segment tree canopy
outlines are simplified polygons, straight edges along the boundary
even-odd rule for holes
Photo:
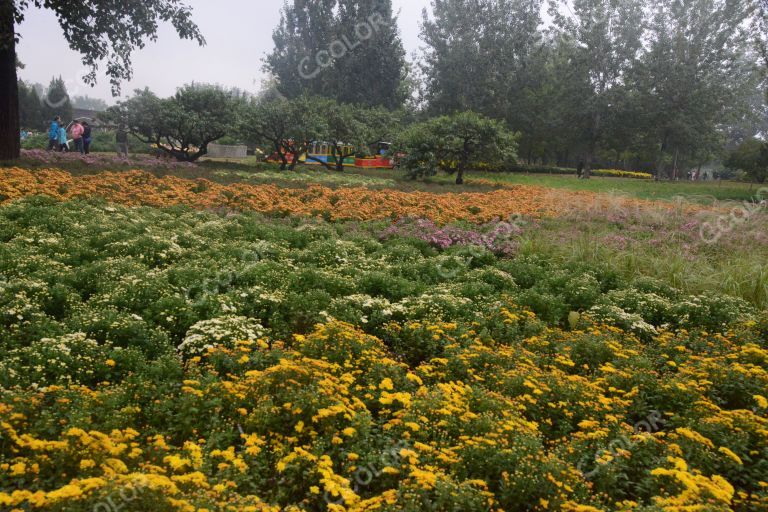
[[[421,60],[423,113],[427,116],[471,110],[505,122],[520,135],[520,155],[526,162],[575,167],[581,161],[588,176],[593,163],[653,172],[659,177],[680,178],[683,170],[722,158],[724,148],[766,131],[766,66],[759,67],[758,51],[766,49],[766,8],[758,12],[757,5],[767,0],[740,2],[720,0],[549,0],[549,23],[545,26],[540,14],[542,2],[535,0],[438,0],[423,14],[422,37],[426,47]]]
[[[768,143],[757,139],[750,139],[745,141],[737,148],[731,152],[725,162],[726,167],[735,170],[739,170],[744,172],[754,181],[760,183],[765,183],[768,178]]]
[[[395,109],[402,106],[408,97],[405,52],[399,34],[391,0],[322,0],[314,1],[296,0],[285,4],[280,24],[273,33],[275,48],[266,59],[265,66],[278,80],[278,88],[283,95],[293,98],[306,94],[328,97],[343,103],[385,107]]]
[[[304,94],[295,99],[265,97],[253,101],[249,104],[241,121],[239,132],[246,141],[265,147],[267,153],[273,153],[281,159],[281,170],[294,170],[301,156],[307,152],[309,143],[322,138],[327,130],[327,124],[322,109],[325,100]]]
[[[517,146],[514,135],[500,122],[470,111],[434,118],[427,121],[412,125],[396,138],[391,152],[400,158],[400,166],[413,177],[435,175],[439,169],[456,174],[456,184],[463,184],[464,172],[480,164],[495,165],[515,158]]]
[[[107,118],[123,126],[135,137],[143,142],[154,145],[159,150],[181,161],[195,161],[207,154],[209,144],[232,132],[238,126],[246,100],[239,91],[227,90],[219,86],[200,84],[190,84],[179,89],[175,95],[169,98],[160,98],[147,89],[136,91],[133,97],[107,110]]]
[[[341,155],[350,156],[361,153],[368,154],[368,148],[374,144],[391,138],[400,126],[400,114],[380,107],[376,108],[341,103],[332,99],[304,94],[294,99],[266,97],[252,101],[243,117],[239,132],[244,140],[265,146],[268,153],[275,153],[281,161],[281,170],[294,169],[302,155],[308,154],[312,142],[323,142],[329,146],[333,158],[328,162],[315,158],[314,163],[323,165],[327,169],[344,170],[345,162]],[[345,148],[354,147],[354,153],[349,153]]]

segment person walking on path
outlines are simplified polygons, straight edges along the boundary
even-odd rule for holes
[[[50,151],[56,148],[60,148],[59,143],[59,139],[60,117],[56,116],[52,121],[50,126],[49,133],[49,142],[47,150]]]
[[[118,156],[128,157],[128,134],[124,127],[125,126],[120,126],[117,131],[115,137],[117,148],[117,152]]]
[[[58,135],[57,139],[59,152],[69,152],[67,133],[66,129],[61,125],[58,130]]]
[[[83,155],[84,153],[83,137],[84,129],[82,125],[81,125],[79,121],[75,121],[70,129],[71,134],[75,144],[75,150]]]
[[[92,140],[92,129],[88,122],[82,122],[83,130],[83,136],[82,134],[83,142],[83,151],[87,156],[90,152],[90,147]]]

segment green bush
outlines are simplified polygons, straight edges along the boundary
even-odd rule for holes
[[[231,345],[244,330],[228,324],[214,333],[200,327],[223,318],[239,318],[262,326],[257,335],[286,340],[332,318],[347,321],[374,335],[385,336],[388,323],[410,321],[471,322],[508,301],[534,312],[545,324],[566,326],[571,312],[586,312],[600,320],[647,337],[663,326],[727,331],[729,325],[755,313],[744,301],[716,295],[689,296],[657,280],[641,277],[627,284],[610,266],[592,263],[566,264],[541,256],[502,257],[479,247],[458,245],[442,250],[414,238],[378,238],[388,228],[380,223],[320,223],[314,220],[268,219],[254,213],[225,217],[178,208],[166,210],[124,208],[97,202],[60,203],[32,197],[0,208],[0,272],[5,280],[0,288],[0,351],[16,350],[34,341],[81,333],[101,344],[140,351],[151,360],[171,354],[191,336],[196,336],[196,350],[219,341]],[[441,349],[425,338],[412,347],[392,339],[403,357],[415,361],[436,356]],[[486,325],[482,328],[507,342],[519,341],[522,332]]]

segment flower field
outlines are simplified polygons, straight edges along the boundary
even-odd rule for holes
[[[749,227],[723,235],[714,246],[698,240],[697,221],[686,207],[520,185],[472,194],[410,193],[389,189],[232,185],[131,172],[77,176],[54,170],[37,172],[0,168],[0,486],[0,510],[29,511],[507,511],[768,511],[768,319],[760,278],[751,273],[768,253],[761,213]],[[695,276],[724,264],[747,246],[756,259],[740,278],[752,287],[693,283]],[[693,256],[690,264],[666,275],[658,270],[675,253]],[[581,231],[599,247],[601,258],[590,258],[576,238]],[[635,266],[641,244],[652,248]]]
[[[199,209],[217,209],[246,210],[279,215],[321,216],[329,220],[367,220],[409,217],[426,217],[442,223],[458,220],[485,222],[515,214],[538,217],[559,215],[573,209],[590,209],[600,205],[600,197],[588,192],[573,192],[528,186],[510,186],[488,193],[440,194],[420,192],[402,192],[394,189],[372,190],[361,187],[334,189],[313,184],[304,189],[287,190],[271,185],[224,185],[206,180],[192,180],[170,176],[159,178],[143,171],[121,172],[105,172],[93,175],[75,176],[63,171],[53,170],[31,171],[17,168],[0,169],[0,202],[33,195],[45,195],[64,200],[80,198],[100,197],[119,204],[158,206],[184,205]],[[620,206],[629,209],[658,208],[654,203],[622,197]]]

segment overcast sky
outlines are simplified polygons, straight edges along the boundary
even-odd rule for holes
[[[194,42],[180,40],[169,25],[161,26],[158,41],[135,53],[133,58],[134,80],[123,87],[123,93],[147,86],[160,95],[165,96],[172,94],[178,86],[192,81],[218,83],[256,92],[264,76],[261,70],[263,56],[274,48],[271,35],[279,20],[283,0],[186,0],[194,8],[194,18],[200,27],[207,41],[207,46],[200,48]],[[79,54],[69,49],[52,11],[30,8],[19,30],[21,39],[18,50],[20,59],[26,67],[19,72],[22,79],[47,85],[52,77],[61,75],[67,84],[70,96],[85,95],[102,98],[112,102],[108,80],[101,76],[95,89],[85,86],[79,78],[84,73]],[[392,0],[396,10],[401,10],[399,23],[403,41],[409,56],[420,47],[418,36],[422,9],[430,4],[430,0]]]

